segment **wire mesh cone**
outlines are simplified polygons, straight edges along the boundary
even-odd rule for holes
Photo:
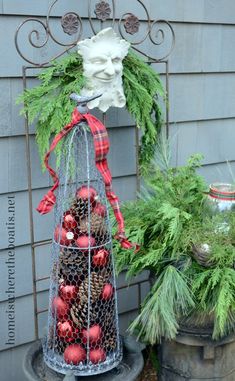
[[[95,165],[93,139],[86,124],[81,122],[68,136],[63,143],[59,174],[60,183],[55,211],[55,221],[54,238],[52,246],[52,264],[47,338],[44,342],[44,359],[48,366],[57,371],[65,374],[69,370],[73,371],[74,375],[93,375],[107,371],[118,365],[122,358],[122,350],[119,337],[116,289],[112,251],[111,227],[109,219],[108,207],[103,180]]]

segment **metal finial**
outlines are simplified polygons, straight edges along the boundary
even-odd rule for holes
[[[102,96],[102,94],[100,94],[93,96],[89,97],[83,96],[81,96],[75,93],[73,93],[70,95],[70,99],[76,101],[78,105],[79,104],[86,104],[91,101]]]
[[[93,100],[100,97],[103,94],[99,94],[94,96],[89,97],[83,96],[81,96],[75,93],[73,93],[70,95],[70,99],[76,102],[77,102],[77,111],[78,109],[79,113],[84,114],[88,113],[89,110],[87,104],[88,103]]]

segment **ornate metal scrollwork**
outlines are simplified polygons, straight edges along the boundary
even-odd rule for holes
[[[61,17],[61,24],[65,34],[66,32],[68,35],[72,35],[77,33],[79,28],[79,18],[77,14],[72,12],[70,13],[68,13]]]
[[[120,35],[131,43],[132,47],[150,60],[159,61],[166,60],[171,53],[173,49],[175,41],[175,35],[172,27],[166,20],[153,20],[151,19],[147,8],[143,0],[135,0],[144,12],[144,16],[140,18],[135,14],[128,11],[122,15],[118,17],[118,0],[103,0],[93,4],[93,0],[87,0],[88,12],[88,19],[93,34],[98,33],[107,23],[113,27],[117,26]],[[45,66],[54,59],[57,58],[76,46],[77,42],[82,38],[88,36],[83,36],[83,25],[86,20],[81,17],[78,12],[68,12],[63,15],[60,20],[60,29],[56,29],[58,36],[52,29],[51,23],[53,18],[52,13],[55,6],[60,0],[53,0],[45,21],[40,18],[29,18],[22,22],[17,29],[15,36],[15,43],[17,51],[22,58],[29,63],[37,67]],[[144,50],[143,43],[148,39],[155,46],[161,47],[161,58],[157,49],[155,54],[150,56]],[[47,47],[51,41],[58,46],[62,47],[61,51],[53,56],[45,59],[45,56],[48,56],[50,51]],[[27,24],[31,29],[28,33],[28,42],[31,48],[26,50],[25,43],[20,44],[20,34],[25,32],[24,28],[27,29]],[[42,53],[39,62],[36,62],[35,58],[28,57],[28,51],[34,56],[32,48],[41,49]],[[61,31],[67,37],[66,42],[62,41]],[[165,44],[167,50],[162,55],[162,48]],[[100,21],[97,28],[97,20]]]
[[[130,14],[130,15],[126,17],[124,24],[124,29],[125,27],[126,32],[132,35],[138,32],[139,31],[140,23],[139,19],[134,14]]]
[[[109,3],[108,3],[104,1],[101,1],[95,5],[95,11],[94,11],[96,15],[97,19],[104,21],[105,21],[110,17],[111,13],[111,9]]]

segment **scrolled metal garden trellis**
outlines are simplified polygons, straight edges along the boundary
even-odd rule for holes
[[[56,24],[59,29],[59,38],[53,31],[51,25],[55,8],[63,0],[53,0],[50,6],[45,19],[37,17],[31,17],[24,20],[18,27],[15,34],[15,46],[18,53],[30,66],[22,66],[23,88],[27,89],[27,75],[28,71],[47,67],[53,60],[62,56],[76,47],[78,41],[87,36],[84,36],[84,25],[88,22],[90,29],[90,35],[95,34],[105,27],[107,23],[111,26],[118,30],[119,34],[131,43],[132,48],[142,55],[148,64],[165,64],[166,88],[167,98],[169,98],[169,57],[175,45],[175,36],[174,31],[171,25],[168,21],[159,19],[151,19],[150,14],[143,0],[138,0],[132,1],[133,6],[138,5],[139,9],[138,14],[143,11],[144,17],[138,17],[134,11],[127,9],[123,14],[120,10],[120,2],[115,0],[99,1],[95,3],[91,0],[87,0],[86,17],[80,15],[78,11],[69,10],[62,15],[56,17]],[[29,205],[30,237],[32,260],[34,311],[35,338],[39,338],[38,325],[38,315],[48,310],[38,310],[37,293],[37,283],[50,278],[48,277],[37,278],[36,269],[35,248],[48,244],[52,241],[47,240],[35,242],[32,193],[32,174],[30,148],[30,135],[28,119],[26,115],[25,122],[26,156],[27,166]],[[45,59],[42,53],[40,62],[33,59],[24,52],[26,42],[24,38],[21,42],[21,34],[26,27],[30,27],[27,38],[31,51],[45,49],[51,41],[60,51]],[[167,47],[162,56],[158,56],[158,51],[156,48],[156,54],[149,54],[144,46],[147,42],[153,47],[163,47],[166,43]],[[138,162],[139,140],[139,131],[136,127],[136,159],[137,189],[139,186],[139,171]],[[168,135],[169,127],[169,107],[166,105],[165,118],[166,130]],[[138,285],[138,299],[140,305],[141,295],[141,282],[132,283]],[[61,40],[61,33],[66,36],[69,41],[65,42]],[[102,118],[105,120],[105,113]]]
[[[150,62],[164,62],[170,55],[174,47],[175,41],[175,36],[174,31],[170,23],[165,20],[151,20],[148,10],[143,1],[135,0],[144,10],[145,16],[142,20],[146,25],[146,30],[144,35],[138,40],[129,39],[128,34],[132,36],[139,34],[141,21],[135,14],[128,11],[119,16],[117,10],[117,2],[113,0],[111,2],[101,1],[96,3],[92,14],[91,0],[88,0],[88,19],[92,33],[95,34],[104,27],[106,21],[111,21],[112,28],[117,24],[120,35],[131,43],[133,49],[144,55]],[[83,37],[83,20],[79,14],[75,12],[66,12],[60,19],[61,27],[66,35],[73,36],[72,41],[65,43],[59,40],[52,31],[51,24],[52,12],[55,6],[60,0],[54,0],[50,7],[45,21],[35,17],[24,20],[18,27],[15,34],[15,45],[18,53],[24,60],[33,65],[41,67],[49,64],[52,60],[57,58],[76,46],[77,42]],[[48,60],[40,62],[33,61],[23,53],[19,40],[20,33],[23,27],[30,22],[36,23],[38,28],[41,26],[46,34],[40,43],[40,31],[35,27],[28,33],[28,41],[33,48],[43,48],[48,43],[50,38],[56,44],[61,46],[62,51]],[[159,46],[165,43],[166,39],[166,27],[169,33],[170,47],[166,53],[161,57],[148,55],[140,46],[148,37],[152,44]],[[100,20],[101,24],[97,29],[94,20]],[[38,40],[36,43],[35,38]]]

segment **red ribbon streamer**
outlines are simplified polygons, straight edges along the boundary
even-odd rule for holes
[[[55,137],[51,145],[49,150],[45,156],[44,162],[46,167],[53,179],[54,183],[53,187],[46,194],[38,205],[37,210],[40,214],[46,214],[51,211],[56,201],[56,197],[54,191],[59,187],[59,179],[57,174],[50,166],[48,162],[51,153],[57,145],[76,125],[82,121],[87,121],[94,139],[95,156],[96,166],[104,181],[106,195],[113,210],[118,226],[118,232],[115,236],[116,239],[120,241],[121,246],[126,249],[135,248],[136,253],[140,249],[139,245],[133,244],[127,240],[125,233],[124,220],[121,211],[120,212],[119,200],[115,193],[112,190],[112,176],[108,166],[107,157],[106,159],[109,149],[109,141],[106,128],[97,118],[90,114],[80,114],[76,108],[75,108],[72,115],[72,121],[61,130]]]

